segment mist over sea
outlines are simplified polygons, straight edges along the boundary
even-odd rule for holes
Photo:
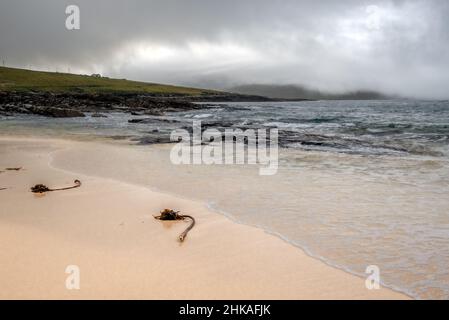
[[[86,140],[104,139],[123,142],[131,141],[133,153],[120,153],[117,148],[110,148],[110,154],[92,155],[91,167],[77,166],[80,172],[110,177],[153,187],[161,190],[204,201],[212,208],[239,222],[257,226],[277,235],[327,263],[363,276],[367,265],[379,265],[382,283],[418,298],[449,298],[449,139],[449,101],[399,101],[325,101],[242,103],[221,103],[205,109],[168,114],[164,116],[133,116],[129,114],[113,113],[106,118],[93,118],[51,119],[39,116],[21,115],[0,118],[0,134],[38,135]],[[167,142],[170,132],[177,128],[190,128],[193,120],[200,120],[208,127],[223,130],[227,128],[278,128],[280,149],[279,172],[273,176],[261,177],[254,166],[205,165],[199,166],[173,166],[169,160],[170,145],[148,145],[155,142]],[[122,159],[123,168],[108,168],[107,157]],[[129,119],[146,119],[139,123],[128,123]]]

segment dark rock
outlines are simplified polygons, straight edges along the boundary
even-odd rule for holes
[[[151,118],[150,118],[142,118],[138,119],[132,119],[128,120],[128,123],[153,123],[157,122],[162,123],[179,123],[179,121],[178,120],[170,119]]]
[[[134,115],[144,115],[159,116],[163,115],[167,112],[173,112],[208,108],[208,107],[182,100],[182,96],[157,96],[148,94],[144,95],[125,93],[108,93],[94,94],[75,92],[58,93],[40,92],[32,92],[0,92],[0,114],[13,114],[17,113],[28,114],[38,114],[51,117],[82,117],[86,113],[102,113],[114,111],[119,112],[128,112]]]
[[[125,135],[112,135],[114,136],[110,136],[108,137],[114,140],[124,140],[129,139],[133,136]]]
[[[152,136],[147,136],[134,139],[131,141],[138,141],[138,144],[144,145],[153,144],[172,143],[175,143],[175,141],[171,141],[169,135],[162,135],[164,136],[159,135],[157,135]]]
[[[146,123],[144,122],[150,119],[147,118],[144,118],[140,119],[132,119],[128,120],[128,123]]]
[[[51,107],[34,107],[27,109],[33,114],[41,115],[49,117],[60,118],[81,117],[85,117],[84,113],[81,112],[76,110],[70,109]]]

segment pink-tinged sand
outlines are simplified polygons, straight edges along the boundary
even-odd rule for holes
[[[0,168],[22,166],[25,170],[0,172],[0,186],[9,188],[0,192],[0,298],[5,299],[197,299],[408,299],[404,295],[385,288],[378,290],[368,290],[363,279],[334,268],[308,256],[301,250],[259,229],[235,223],[223,216],[208,210],[204,204],[152,191],[146,188],[111,180],[82,175],[52,167],[50,163],[52,152],[65,148],[77,148],[82,142],[57,140],[5,137],[0,139]],[[197,224],[182,244],[177,241],[177,235],[187,226],[187,222],[159,222],[151,216],[166,207],[175,208],[196,218]],[[31,193],[28,188],[40,182],[54,187],[71,185],[75,178],[84,182],[81,188],[38,196]],[[66,289],[67,265],[77,265],[80,269],[80,290]],[[87,154],[74,161],[90,161]],[[102,145],[98,144],[97,151],[101,152]]]

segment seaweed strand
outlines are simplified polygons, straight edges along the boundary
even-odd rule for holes
[[[81,186],[81,181],[79,180],[74,180],[75,186],[73,186],[61,188],[52,189],[42,184],[38,184],[31,188],[31,192],[36,193],[41,193],[66,190],[77,188]]]
[[[165,209],[161,211],[159,216],[154,216],[155,219],[166,221],[169,220],[185,220],[186,218],[191,219],[191,223],[178,237],[178,241],[183,242],[184,241],[186,237],[188,232],[193,228],[196,222],[194,218],[192,216],[188,215],[183,215],[179,214],[179,211],[175,211],[170,209]]]

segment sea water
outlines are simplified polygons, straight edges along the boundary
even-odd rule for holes
[[[127,120],[140,117],[127,114],[114,113],[105,118],[50,119],[36,116],[5,117],[0,120],[0,134],[28,134],[83,139],[104,138],[131,142],[126,153],[115,147],[102,154],[88,151],[90,166],[80,163],[70,163],[70,150],[65,151],[64,161],[56,164],[91,174],[111,177],[150,186],[159,190],[205,201],[211,208],[228,216],[235,221],[259,227],[303,249],[309,254],[329,264],[361,276],[366,276],[365,271],[369,265],[378,265],[382,283],[417,298],[449,298],[449,109],[449,102],[445,101],[323,101],[244,103],[222,103],[206,109],[149,117],[146,123],[132,124]],[[148,138],[161,137],[163,141],[174,129],[191,127],[193,120],[199,120],[219,129],[228,128],[279,128],[279,172],[273,176],[259,176],[257,167],[241,165],[194,165],[176,166],[169,161],[170,145],[152,146],[144,145]]]

